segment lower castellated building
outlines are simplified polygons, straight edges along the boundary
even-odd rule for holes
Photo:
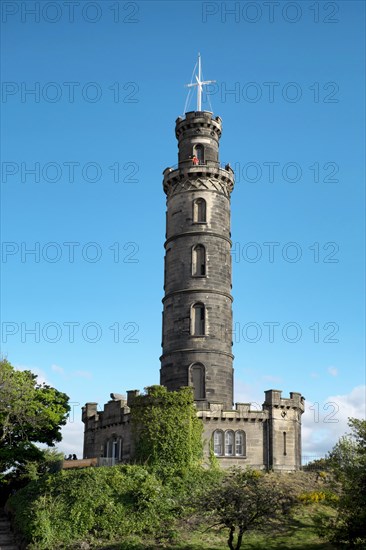
[[[219,160],[219,140],[221,136],[222,120],[199,108],[177,119],[175,131],[178,142],[178,166],[164,170],[163,187],[167,197],[162,344],[160,382],[172,392],[183,386],[192,386],[198,416],[204,424],[205,455],[209,455],[210,446],[223,467],[250,465],[258,469],[297,470],[301,465],[301,416],[304,411],[304,399],[300,393],[290,393],[290,397],[282,398],[280,390],[268,390],[261,410],[251,410],[249,403],[236,403],[233,409],[232,298],[232,267],[231,258],[230,201],[234,183],[234,174],[229,165],[222,167]],[[84,458],[98,457],[101,463],[109,464],[133,460],[134,449],[131,435],[130,412],[137,390],[127,391],[127,398],[118,394],[111,394],[112,400],[105,404],[103,411],[97,411],[97,403],[87,403],[83,409],[82,418],[85,425],[84,442]]]

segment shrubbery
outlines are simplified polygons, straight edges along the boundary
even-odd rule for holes
[[[334,503],[339,501],[339,496],[334,493],[330,491],[311,491],[313,492],[308,492],[300,494],[298,498],[302,503],[307,504],[311,504],[320,502],[327,503]]]
[[[324,537],[342,548],[366,548],[366,494],[365,490],[366,482],[366,420],[350,418],[349,425],[352,431],[349,435],[341,437],[329,455],[329,459],[335,476],[341,485],[340,499],[335,503],[336,517],[325,520],[320,524],[319,533]]]
[[[326,485],[317,491],[318,483],[315,475],[298,472],[294,474],[266,474],[249,470],[232,470],[225,472],[216,468],[206,469],[199,467],[188,469],[185,474],[162,479],[157,476],[153,468],[140,465],[121,466],[67,470],[45,475],[27,485],[9,500],[8,507],[13,516],[16,530],[22,535],[30,550],[75,550],[79,548],[101,548],[105,545],[126,550],[146,548],[175,548],[176,541],[188,536],[203,533],[211,526],[220,523],[230,530],[243,528],[243,532],[254,527],[255,531],[271,526],[272,533],[291,518],[288,512],[301,493],[300,509],[303,503],[313,503],[322,512],[322,505],[332,496]],[[255,522],[251,520],[253,514],[259,516]]]
[[[160,480],[141,466],[126,465],[121,466],[62,471],[56,474],[46,476],[40,480],[29,484],[9,500],[8,508],[15,516],[15,526],[29,545],[28,549],[47,550],[66,548],[75,548],[78,541],[106,540],[121,539],[131,534],[139,534],[164,535],[164,529],[172,525],[174,504]]]

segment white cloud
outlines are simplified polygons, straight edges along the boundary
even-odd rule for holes
[[[324,456],[327,452],[331,450],[341,436],[350,431],[348,424],[348,417],[365,418],[365,409],[366,405],[365,401],[366,385],[355,386],[348,394],[330,396],[320,403],[316,403],[306,402],[306,411],[302,418],[302,427],[303,455],[314,455]]]
[[[71,416],[66,425],[62,429],[62,441],[57,444],[57,449],[65,455],[76,454],[78,458],[82,458],[83,454],[83,443],[84,425],[80,419],[80,418],[73,417]],[[81,411],[80,414],[81,417]]]
[[[305,402],[305,412],[302,417],[302,455],[317,457],[323,456],[332,449],[342,435],[349,432],[348,421],[348,417],[365,418],[365,411],[366,405],[365,400],[366,386],[361,385],[354,388],[347,394],[328,396],[323,402],[315,403],[308,401]],[[250,402],[252,405],[252,409],[261,410],[264,399],[264,393],[255,385],[248,384],[242,381],[238,380],[235,385],[235,401],[240,402]]]
[[[328,367],[328,369],[327,370],[330,375],[336,377],[334,376],[338,376],[338,369],[334,367]]]
[[[264,392],[259,390],[258,388],[253,385],[244,382],[240,380],[236,380],[235,385],[235,392],[234,401],[241,403],[251,403],[253,410],[260,410],[264,401]]]

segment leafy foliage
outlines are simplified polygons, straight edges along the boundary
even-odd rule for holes
[[[145,466],[130,465],[79,470],[67,470],[51,475],[40,477],[10,499],[8,507],[15,516],[17,530],[22,532],[29,550],[71,550],[90,548],[112,550],[151,550],[161,548],[181,550],[222,550],[225,544],[222,532],[210,526],[219,521],[212,507],[207,511],[207,499],[232,482],[232,474],[221,470],[198,467],[189,469],[184,476],[175,476],[162,480]],[[329,517],[334,511],[320,502],[303,505],[298,503],[298,509],[288,518],[289,506],[299,493],[304,490],[315,491],[319,486],[315,475],[298,472],[294,474],[261,474],[257,472],[243,472],[243,478],[252,477],[260,484],[265,494],[271,496],[272,490],[276,491],[279,509],[255,521],[245,534],[246,547],[258,549],[320,548],[319,539],[315,534],[313,516],[317,514]],[[321,548],[333,548],[323,542]],[[270,533],[266,535],[265,527],[270,527]],[[308,542],[309,538],[314,541],[314,545]],[[323,491],[327,490],[322,482]]]
[[[229,530],[229,537],[227,543],[231,550],[240,550],[244,533],[252,529],[277,525],[285,520],[290,508],[295,502],[295,497],[290,495],[280,484],[276,477],[266,476],[255,470],[243,470],[239,468],[232,468],[230,475],[225,476],[224,480],[205,495],[202,502],[203,508],[211,512],[215,520],[214,525],[218,525]],[[236,544],[234,540],[236,536]]]
[[[337,479],[341,482],[342,490],[339,500],[335,504],[338,512],[337,516],[323,523],[320,529],[321,534],[330,540],[345,547],[362,548],[366,547],[366,494],[365,490],[366,484],[366,420],[350,418],[349,422],[352,432],[347,436],[342,436],[329,455],[329,459]]]
[[[44,451],[37,447],[34,443],[42,443],[52,446],[61,439],[61,427],[66,423],[69,410],[68,399],[67,395],[47,385],[38,383],[36,375],[29,371],[18,371],[5,359],[0,361],[0,482],[8,484],[16,475],[20,480],[32,462],[37,470],[37,463],[43,464],[47,458]],[[11,468],[6,480],[5,472]]]
[[[30,483],[8,500],[8,508],[15,516],[15,526],[28,544],[27,548],[37,550],[50,550],[64,548],[75,548],[80,541],[103,540],[111,540],[124,537],[128,534],[140,535],[145,534],[161,535],[162,531],[173,523],[172,505],[160,480],[141,466],[125,465],[112,467],[92,468],[80,470],[65,470]]]
[[[339,496],[331,491],[310,491],[312,492],[301,493],[299,496],[299,500],[305,504],[309,504],[321,502],[327,503],[329,502],[334,503],[339,501]]]
[[[137,462],[151,466],[157,474],[164,478],[175,476],[184,475],[188,470],[201,462],[203,455],[202,434],[203,428],[202,421],[197,418],[196,411],[194,404],[192,388],[187,387],[170,393],[165,387],[156,385],[146,388],[146,393],[135,398],[131,407],[131,417],[136,449],[135,454]]]
[[[310,471],[308,472],[315,471],[325,474],[325,472],[331,469],[331,463],[329,457],[323,457],[323,458],[313,460],[313,461],[309,462],[305,465],[302,467],[303,471]]]

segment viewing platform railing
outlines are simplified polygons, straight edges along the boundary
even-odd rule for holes
[[[187,159],[175,164],[170,166],[165,169],[173,171],[179,168],[198,168],[202,167],[211,168],[220,168],[225,170],[229,167],[231,169],[230,165],[227,163],[222,163],[214,161],[209,160],[205,161],[199,161],[195,163],[191,159]]]

